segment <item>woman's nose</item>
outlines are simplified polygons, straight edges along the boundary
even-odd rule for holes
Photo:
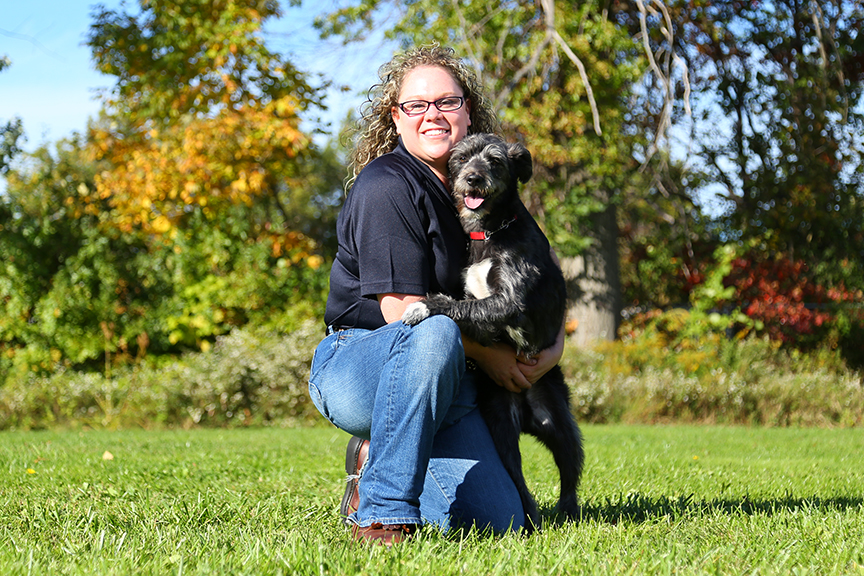
[[[425,120],[433,120],[439,117],[443,116],[443,114],[434,104],[430,104],[427,110],[424,115]]]

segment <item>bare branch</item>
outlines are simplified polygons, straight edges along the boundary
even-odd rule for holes
[[[813,9],[812,17],[815,30],[819,45],[819,49],[823,64],[823,69],[827,70],[829,66],[829,62],[825,48],[826,41],[823,35],[821,23],[824,14],[817,0],[811,0],[809,4]],[[844,103],[843,118],[844,124],[848,119],[849,100],[845,85],[845,77],[842,66],[836,66],[839,90],[842,95]],[[833,32],[833,22],[831,28],[826,36],[834,54],[839,56],[838,51]],[[842,60],[838,56],[838,62]]]
[[[482,62],[477,55],[479,51],[472,40],[473,35],[466,32],[470,29],[468,23],[460,6],[459,0],[452,0],[452,5],[455,13],[459,21],[461,30],[466,31],[464,44],[465,48],[468,52],[468,57],[474,64],[475,69],[478,73],[482,72]]]
[[[686,62],[675,53],[675,45],[674,28],[671,16],[668,9],[661,0],[651,0],[651,4],[647,5],[641,0],[635,0],[639,11],[640,35],[644,52],[649,63],[650,68],[656,79],[662,85],[663,102],[656,128],[654,139],[648,150],[643,165],[643,169],[653,156],[660,148],[662,142],[667,139],[667,133],[672,123],[672,115],[675,99],[673,76],[675,68],[680,68],[682,72],[682,82],[684,89],[684,103],[685,111],[688,116],[693,115],[690,103],[690,86],[689,71]],[[650,39],[647,20],[649,16],[662,16],[664,24],[660,26],[660,31],[668,45],[663,62],[663,68],[659,65],[650,45]]]
[[[577,67],[585,87],[586,93],[591,109],[594,122],[594,130],[598,135],[602,135],[599,113],[587,72],[582,62],[570,48],[558,32],[554,29],[553,34],[554,38],[565,53]]]
[[[501,107],[507,100],[514,87],[518,84],[518,82],[532,71],[536,69],[537,64],[542,53],[551,42],[551,37],[548,31],[544,39],[533,52],[528,62],[517,71],[507,86],[503,88],[496,98],[496,106]]]
[[[601,135],[600,117],[596,102],[588,75],[583,63],[572,50],[557,30],[555,26],[555,13],[554,0],[540,0],[544,11],[545,21],[547,31],[545,43],[552,37],[578,69],[583,83],[592,113],[594,128],[596,134]]]

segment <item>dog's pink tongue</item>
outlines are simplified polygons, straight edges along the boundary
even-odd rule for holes
[[[472,210],[476,210],[483,202],[484,198],[480,197],[466,196],[464,200],[466,207]]]

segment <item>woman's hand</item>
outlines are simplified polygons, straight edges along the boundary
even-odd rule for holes
[[[466,357],[473,359],[483,371],[499,385],[512,392],[519,393],[531,387],[531,383],[523,372],[515,351],[511,346],[501,343],[496,343],[491,346],[486,347],[467,337],[463,333],[463,343]]]
[[[532,358],[528,358],[517,354],[511,346],[501,343],[496,343],[489,347],[485,347],[463,335],[463,343],[466,357],[474,359],[482,370],[488,375],[499,385],[512,392],[519,393],[528,389],[559,362],[563,354],[566,331],[562,323],[556,342],[550,347],[542,351]]]
[[[563,354],[565,335],[563,322],[554,345],[542,351],[532,358],[528,358],[523,355],[517,355],[515,349],[501,342],[485,347],[463,335],[463,345],[466,357],[475,360],[481,369],[499,385],[512,392],[519,393],[529,388],[559,362]],[[400,320],[407,306],[412,303],[422,300],[423,296],[400,294],[381,294],[378,298],[382,313],[386,322],[390,323]]]
[[[560,362],[563,355],[566,333],[564,323],[562,325],[555,343],[550,347],[541,351],[531,359],[522,355],[517,356],[519,368],[528,381],[532,384],[536,383],[539,379]]]

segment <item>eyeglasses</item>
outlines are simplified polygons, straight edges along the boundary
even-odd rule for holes
[[[426,113],[430,105],[434,105],[440,112],[450,112],[458,110],[464,105],[464,98],[456,96],[447,96],[434,101],[414,100],[403,102],[398,104],[399,108],[408,116],[418,116]]]

